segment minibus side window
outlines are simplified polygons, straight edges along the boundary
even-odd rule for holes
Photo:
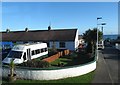
[[[47,50],[47,48],[45,48],[45,53]]]
[[[41,53],[41,49],[39,49],[39,53]]]
[[[44,52],[46,52],[46,49],[44,47]]]
[[[36,54],[39,54],[40,53],[38,48],[36,51],[35,49]]]
[[[35,51],[33,49],[32,54],[33,55],[35,55]]]
[[[26,52],[24,52],[23,59],[26,60]]]
[[[44,49],[41,49],[41,53],[44,52]]]

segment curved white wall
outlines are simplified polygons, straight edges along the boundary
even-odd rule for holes
[[[53,70],[42,70],[36,69],[38,70],[32,69],[34,70],[22,69],[16,69],[16,73],[18,78],[28,79],[39,80],[52,80],[65,78],[69,77],[73,77],[83,75],[88,73],[96,69],[96,61],[92,62],[91,63],[80,66],[80,65],[78,66],[66,68],[57,69]],[[9,72],[9,68],[3,67],[2,72],[3,77],[7,77]]]

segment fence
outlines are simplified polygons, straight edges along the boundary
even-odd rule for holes
[[[54,61],[60,57],[66,55],[67,55],[71,52],[68,50],[64,50],[60,52],[58,52],[58,53],[47,58],[43,59],[43,61],[45,61],[49,62],[49,63]]]

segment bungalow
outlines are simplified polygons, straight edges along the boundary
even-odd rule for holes
[[[56,48],[63,49],[75,50],[77,49],[79,44],[78,37],[78,30],[76,29],[59,29],[51,30],[51,28],[49,25],[48,30],[28,30],[28,29],[24,31],[11,31],[1,32],[2,34],[2,42],[6,42],[21,43],[40,42],[45,42],[49,45],[47,46],[51,48],[53,45],[54,44]]]

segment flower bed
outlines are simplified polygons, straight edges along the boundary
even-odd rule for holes
[[[31,60],[33,61],[28,61],[21,64],[18,66],[25,67],[29,67],[32,68],[30,67],[37,68],[46,68],[50,67],[50,66],[49,62],[45,61]]]

